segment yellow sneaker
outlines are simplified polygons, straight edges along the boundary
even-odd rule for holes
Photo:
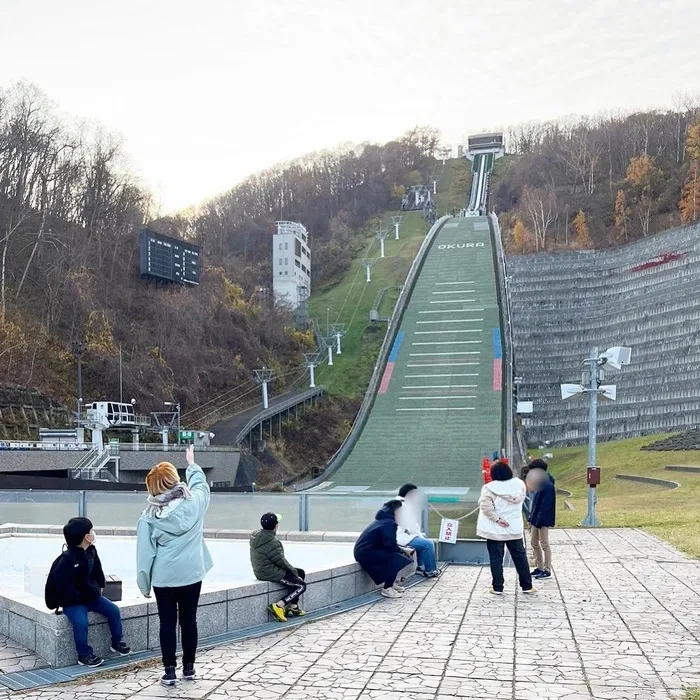
[[[531,594],[535,594],[537,592],[535,588],[531,588],[527,590],[522,590],[522,593],[527,595]]]
[[[268,609],[275,618],[281,622],[287,622],[287,617],[286,617],[284,608],[274,603],[270,605],[269,604]]]
[[[299,606],[294,606],[287,609],[285,613],[288,617],[292,616],[293,617],[301,617],[307,615]]]

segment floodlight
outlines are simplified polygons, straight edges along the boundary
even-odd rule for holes
[[[603,385],[599,387],[599,389],[604,397],[614,401],[616,400],[616,385]]]
[[[576,384],[561,384],[561,395],[563,400],[570,398],[579,393],[583,393],[584,389],[582,385]]]
[[[605,351],[605,352],[599,357],[607,362],[604,363],[615,369],[619,369],[623,366],[630,365],[631,353],[632,349],[628,347],[615,346]]]

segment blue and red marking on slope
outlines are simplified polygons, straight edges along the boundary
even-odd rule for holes
[[[502,351],[501,334],[500,329],[496,328],[492,330],[493,348],[493,375],[492,386],[494,391],[502,391]]]
[[[387,392],[392,375],[395,364],[405,333],[402,331],[398,331],[394,341],[380,385],[378,392],[378,394],[384,394]]]

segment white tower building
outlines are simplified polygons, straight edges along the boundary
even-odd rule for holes
[[[278,221],[276,233],[273,237],[273,289],[276,299],[286,301],[294,310],[300,303],[300,288],[306,288],[305,298],[309,296],[311,289],[311,275],[309,235],[306,229],[300,222]]]

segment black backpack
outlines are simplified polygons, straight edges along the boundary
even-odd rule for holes
[[[45,585],[45,603],[48,609],[55,610],[56,614],[60,614],[60,604],[58,598],[58,592],[55,577],[55,572],[60,562],[64,556],[70,556],[67,552],[67,548],[64,544],[64,549],[61,554],[54,561],[51,566]]]

